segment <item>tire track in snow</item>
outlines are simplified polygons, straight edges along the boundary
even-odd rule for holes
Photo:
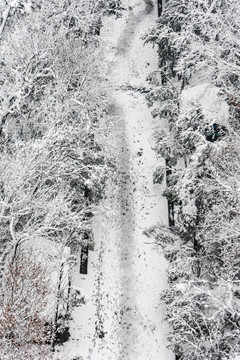
[[[118,159],[117,159],[119,179],[118,190],[118,199],[120,206],[119,222],[120,226],[119,250],[121,285],[120,313],[119,330],[119,335],[121,347],[119,357],[119,359],[130,359],[129,355],[131,351],[132,344],[132,340],[137,338],[137,333],[136,329],[133,325],[134,323],[133,314],[136,308],[136,304],[135,293],[136,295],[135,281],[132,257],[135,251],[135,244],[133,236],[135,223],[133,195],[132,181],[132,171],[131,166],[132,160],[127,137],[127,133],[125,120],[126,114],[122,111],[119,135]]]

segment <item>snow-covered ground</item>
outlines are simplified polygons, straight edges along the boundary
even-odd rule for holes
[[[101,37],[105,48],[106,62],[109,62],[109,80],[113,86],[110,114],[112,120],[107,129],[107,147],[115,157],[116,169],[107,186],[107,196],[97,210],[97,215],[94,220],[94,235],[96,247],[89,255],[89,275],[79,275],[79,262],[73,271],[73,285],[82,288],[88,298],[87,304],[74,310],[71,326],[71,339],[59,349],[62,359],[103,360],[173,360],[174,356],[167,348],[166,336],[168,329],[164,317],[164,306],[160,299],[161,293],[167,286],[165,272],[167,265],[160,248],[154,245],[154,240],[146,237],[143,232],[148,227],[160,222],[167,224],[167,202],[161,195],[162,189],[160,185],[153,185],[152,174],[157,163],[155,154],[151,147],[151,137],[154,127],[150,109],[147,106],[144,95],[136,91],[126,90],[129,85],[135,87],[146,86],[146,78],[150,71],[156,68],[158,54],[149,46],[144,46],[140,37],[154,22],[157,16],[157,5],[151,10],[150,1],[138,0],[124,0],[125,11],[122,18],[115,20],[107,18],[101,31]]]

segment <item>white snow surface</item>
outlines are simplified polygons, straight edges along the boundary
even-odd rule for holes
[[[136,87],[147,86],[146,78],[150,71],[157,67],[157,53],[148,45],[144,46],[140,36],[154,23],[157,16],[157,5],[150,14],[144,0],[126,0],[123,5],[126,9],[121,19],[106,18],[101,33],[106,59],[109,64],[109,80],[112,85],[112,103],[110,109],[111,123],[105,124],[107,134],[106,147],[115,156],[116,170],[107,185],[107,195],[98,208],[93,224],[94,230],[95,250],[89,253],[89,271],[87,275],[79,274],[80,254],[77,254],[78,262],[73,271],[73,285],[83,290],[88,299],[86,305],[75,308],[70,326],[71,339],[57,349],[56,359],[107,360],[173,360],[175,355],[166,348],[168,327],[164,319],[165,309],[160,297],[162,292],[167,287],[166,272],[167,263],[159,246],[154,244],[154,240],[145,236],[143,230],[157,223],[167,224],[167,202],[161,195],[164,185],[153,185],[153,172],[157,164],[156,156],[151,147],[150,141],[155,125],[143,94],[121,88],[127,84]]]

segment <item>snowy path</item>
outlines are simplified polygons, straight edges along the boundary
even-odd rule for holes
[[[85,276],[79,276],[77,266],[73,278],[74,285],[82,287],[89,298],[87,305],[75,310],[71,327],[72,339],[64,345],[63,359],[73,359],[92,360],[173,360],[175,356],[166,349],[166,340],[167,326],[164,320],[164,307],[160,300],[161,292],[167,287],[165,271],[167,265],[160,248],[153,245],[153,240],[146,237],[143,233],[144,229],[159,222],[167,224],[167,203],[161,196],[162,188],[158,185],[153,185],[152,172],[156,165],[155,153],[151,150],[150,139],[155,125],[142,93],[123,90],[125,85],[137,86],[147,86],[145,79],[151,70],[156,68],[157,56],[154,50],[149,47],[144,47],[140,37],[155,21],[157,9],[152,10],[143,0],[126,0],[124,16],[113,23],[113,19],[106,19],[101,35],[106,45],[106,60],[110,62],[109,78],[113,87],[111,113],[112,123],[108,129],[109,151],[115,154],[116,164],[115,176],[109,182],[107,188],[107,197],[100,207],[94,223],[94,233],[96,245],[95,251],[90,253],[90,273]]]

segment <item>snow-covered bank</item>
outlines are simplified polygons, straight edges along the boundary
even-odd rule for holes
[[[106,61],[110,62],[109,79],[113,88],[111,112],[112,124],[108,130],[108,148],[114,155],[116,162],[115,176],[108,182],[106,198],[99,207],[94,223],[95,251],[90,253],[90,273],[84,277],[78,274],[79,263],[73,278],[74,285],[83,288],[89,300],[86,306],[75,309],[70,331],[72,335],[70,341],[64,345],[64,359],[72,359],[77,355],[79,359],[104,360],[127,359],[125,360],[172,360],[175,356],[166,349],[166,340],[167,326],[164,320],[164,307],[160,299],[161,293],[167,286],[165,272],[167,264],[159,247],[154,246],[154,242],[143,234],[144,229],[159,222],[167,224],[167,202],[161,195],[162,189],[160,185],[153,185],[152,174],[157,164],[155,154],[151,147],[150,140],[155,125],[143,94],[125,90],[128,85],[135,87],[146,86],[146,78],[151,69],[156,69],[157,53],[149,46],[143,47],[141,36],[157,18],[157,5],[151,13],[145,1],[126,0],[124,4],[125,10],[122,18],[115,20],[107,18],[101,31],[101,36],[105,46]]]

